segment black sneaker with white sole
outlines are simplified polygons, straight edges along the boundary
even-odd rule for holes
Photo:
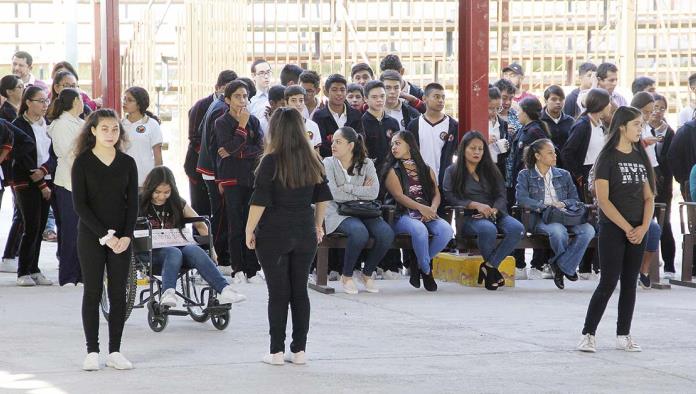
[[[649,276],[645,274],[641,273],[639,275],[639,281],[638,281],[641,288],[646,289],[646,290],[651,288],[651,282]]]

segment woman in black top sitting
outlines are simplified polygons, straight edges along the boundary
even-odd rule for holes
[[[165,247],[153,249],[152,253],[153,265],[161,269],[162,285],[161,305],[172,307],[177,307],[177,301],[175,287],[178,274],[183,266],[196,269],[206,282],[210,284],[220,296],[216,297],[222,305],[244,301],[246,297],[234,291],[222,275],[209,255],[198,245],[192,244],[181,247]],[[140,199],[140,215],[146,216],[154,229],[183,229],[185,225],[184,219],[199,216],[180,196],[172,172],[166,166],[157,166],[147,176],[143,184],[143,192]],[[199,235],[208,236],[208,228],[201,222],[196,222],[194,225]]]
[[[108,322],[109,328],[109,354],[106,365],[118,369],[131,369],[132,365],[120,352],[121,339],[125,320],[126,304],[126,285],[131,262],[131,251],[130,244],[138,213],[138,177],[135,160],[122,151],[125,138],[125,132],[116,113],[110,109],[100,109],[89,115],[76,142],[76,157],[73,164],[71,177],[73,204],[79,219],[77,244],[84,288],[82,306],[82,317],[88,352],[83,364],[83,370],[99,370],[99,305],[103,289],[105,267],[107,275],[110,310]]]
[[[577,349],[586,352],[596,352],[595,332],[610,299],[619,280],[621,280],[616,333],[617,337],[616,348],[632,352],[641,351],[641,347],[632,340],[630,333],[636,294],[637,278],[646,244],[646,236],[653,216],[655,185],[655,178],[651,163],[640,139],[643,126],[642,112],[636,108],[621,106],[614,115],[607,136],[608,140],[600,152],[594,169],[595,177],[594,185],[600,210],[599,223],[598,250],[602,276],[589,304],[582,333],[583,337]]]
[[[525,233],[523,224],[507,214],[507,203],[503,178],[492,160],[483,135],[475,130],[466,133],[460,143],[457,155],[458,161],[447,168],[443,183],[445,198],[449,204],[460,206],[477,211],[472,215],[467,217],[457,230],[467,235],[476,235],[478,247],[484,259],[479,270],[479,284],[485,280],[485,287],[490,291],[504,285],[504,280],[498,269],[503,259],[509,255]],[[496,247],[496,241],[498,230],[504,235],[503,239]]]
[[[315,256],[318,243],[323,239],[323,223],[327,202],[332,199],[323,167],[316,154],[307,142],[302,115],[296,109],[287,107],[275,111],[269,122],[270,142],[256,171],[255,188],[250,202],[251,206],[246,227],[246,246],[255,250],[266,278],[269,295],[268,313],[271,340],[270,353],[263,357],[263,361],[273,365],[284,364],[285,334],[289,304],[292,311],[293,331],[290,349],[292,363],[305,364],[305,351],[310,315],[310,304],[307,292],[307,284],[310,266]],[[312,210],[312,204],[316,204],[316,208]]]

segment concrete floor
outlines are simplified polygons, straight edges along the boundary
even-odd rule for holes
[[[308,348],[309,365],[274,367],[259,362],[269,343],[266,313],[266,285],[246,284],[237,286],[250,300],[233,306],[231,323],[225,331],[218,331],[209,323],[197,323],[187,317],[171,317],[168,327],[162,333],[152,333],[146,322],[146,310],[136,310],[126,323],[122,351],[136,365],[133,371],[104,370],[87,373],[80,369],[85,352],[80,313],[82,287],[17,288],[14,274],[0,274],[0,393],[118,393],[122,392],[197,393],[357,393],[566,392],[696,392],[696,290],[676,287],[669,290],[639,290],[632,333],[644,350],[641,354],[613,350],[617,295],[613,297],[598,331],[598,353],[584,354],[575,351],[589,299],[597,283],[591,280],[568,283],[565,291],[558,291],[550,280],[519,281],[517,288],[492,292],[443,282],[435,295],[411,288],[406,280],[378,282],[382,293],[347,296],[339,291],[328,297],[311,291],[312,317]],[[56,280],[55,244],[43,243],[41,267],[49,278]],[[11,204],[6,197],[0,215],[0,245],[4,245]],[[102,321],[102,351],[106,351],[108,334],[106,323]]]

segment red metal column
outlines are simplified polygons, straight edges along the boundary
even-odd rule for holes
[[[119,18],[119,0],[101,0],[100,16],[101,22],[101,84],[105,108],[111,108],[120,113],[121,109],[121,88],[120,55]]]
[[[459,123],[460,127],[459,134],[460,140],[465,131],[474,130],[481,131],[487,138],[488,130],[487,112],[488,102],[489,38],[489,0],[459,0],[459,75],[458,79],[459,93]]]
[[[102,88],[101,83],[102,79],[101,74],[101,20],[100,11],[101,5],[100,0],[95,0],[93,7],[94,29],[94,55],[92,59],[92,88],[91,97],[97,98],[102,96]]]

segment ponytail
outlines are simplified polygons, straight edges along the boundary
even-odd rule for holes
[[[536,164],[537,160],[535,154],[539,153],[543,147],[547,144],[554,146],[551,140],[547,138],[543,138],[535,141],[524,149],[524,162],[527,169],[530,170],[534,168]]]
[[[76,89],[68,88],[64,88],[55,98],[52,104],[52,107],[47,115],[48,119],[52,121],[60,117],[63,112],[69,111],[73,109],[73,104],[75,99],[80,97],[80,93]]]
[[[364,140],[364,136],[362,134],[358,133],[351,127],[342,127],[337,130],[349,143],[354,143],[354,148],[353,146],[351,164],[347,171],[350,176],[361,173],[367,156],[367,152]]]
[[[161,124],[161,120],[148,109],[150,102],[149,94],[144,88],[135,86],[127,89],[125,92],[131,95],[135,101],[139,111],[143,114],[155,120],[159,124]]]

